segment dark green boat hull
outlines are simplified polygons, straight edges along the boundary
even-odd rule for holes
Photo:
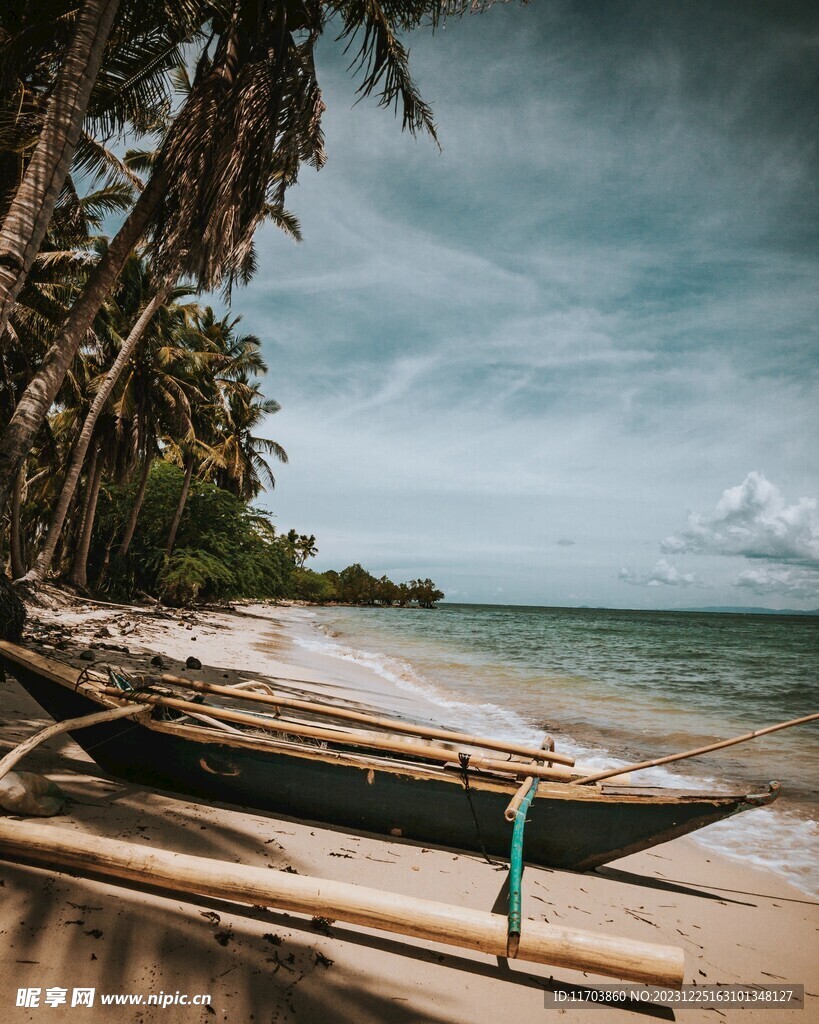
[[[513,828],[503,817],[512,789],[501,785],[483,786],[476,780],[470,788],[472,809],[459,772],[431,779],[425,772],[347,763],[273,749],[250,748],[171,734],[126,719],[79,730],[71,736],[103,770],[118,778],[211,802],[228,803],[327,825],[475,852],[483,848],[492,856],[508,859]],[[583,871],[687,833],[735,813],[773,800],[775,788],[758,795],[668,792],[668,797],[626,789],[615,792],[556,784],[541,785],[527,820],[524,857],[531,864]],[[2,658],[9,671],[53,719],[63,720],[100,711],[99,703],[14,661]]]

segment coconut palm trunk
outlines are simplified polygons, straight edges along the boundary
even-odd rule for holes
[[[24,545],[21,527],[21,511],[24,500],[24,494],[26,487],[26,463],[24,460],[16,477],[12,494],[10,524],[10,559],[11,576],[12,580],[18,580],[26,574],[26,563]]]
[[[43,127],[19,187],[4,220],[0,237],[0,339],[4,334],[9,315],[43,242],[58,198],[66,178],[80,137],[82,125],[120,0],[85,0],[78,16],[75,33],[58,76],[54,92],[49,103]]]
[[[185,465],[185,473],[179,500],[175,514],[170,527],[165,554],[168,559],[171,555],[174,548],[179,527],[187,500],[190,489],[194,466],[195,458],[192,452],[186,456]]]
[[[143,462],[140,480],[135,498],[118,552],[118,557],[124,558],[127,554],[135,532],[139,516],[146,492],[149,478],[152,458],[147,454]]]
[[[6,507],[14,478],[21,462],[28,454],[64,379],[65,375],[104,301],[112,289],[130,253],[144,232],[151,216],[160,200],[166,183],[166,175],[157,170],[141,194],[129,216],[90,275],[61,330],[46,354],[38,371],[19,400],[13,415],[0,440],[0,514]]]
[[[79,588],[85,589],[87,585],[87,563],[90,547],[96,511],[97,502],[102,480],[104,465],[104,460],[98,451],[93,471],[88,481],[88,493],[85,513],[73,564],[68,579],[70,583]]]
[[[98,457],[99,459],[99,449],[97,445],[92,453],[87,470],[86,477],[86,486],[79,521],[76,527],[76,533],[75,537],[78,538],[82,533],[87,514],[89,503],[91,490],[89,484],[95,474]]]
[[[65,524],[67,513],[78,483],[99,416],[103,410],[124,368],[133,354],[154,314],[164,303],[170,291],[170,286],[163,286],[144,308],[121,347],[90,407],[72,454],[71,460],[47,536],[36,562],[26,576],[26,582],[39,582],[44,579],[51,565],[58,542]]]

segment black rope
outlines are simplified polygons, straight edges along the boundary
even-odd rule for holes
[[[473,801],[467,772],[471,755],[460,751],[458,755],[461,768],[461,773],[464,789],[472,815],[476,830],[477,839],[483,856],[486,862],[498,870],[508,870],[508,865],[494,861],[490,858],[486,850],[482,837],[479,823]]]
[[[80,672],[74,684],[74,691],[77,692],[80,685],[85,682],[90,680],[90,670],[88,666],[85,666]]]

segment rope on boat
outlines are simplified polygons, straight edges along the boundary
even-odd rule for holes
[[[77,692],[80,685],[86,682],[92,682],[90,674],[90,669],[87,665],[79,673],[74,685],[74,691]]]
[[[461,767],[461,775],[464,788],[472,815],[475,826],[477,839],[483,856],[486,862],[498,870],[506,870],[507,866],[491,859],[488,854],[483,841],[478,818],[474,805],[468,777],[468,771],[471,754],[461,751],[458,756]]]
[[[510,858],[509,903],[507,941],[507,955],[512,958],[517,955],[521,931],[522,909],[521,891],[523,867],[523,845],[526,817],[539,784],[539,779],[534,778],[530,787],[517,809],[515,816]]]

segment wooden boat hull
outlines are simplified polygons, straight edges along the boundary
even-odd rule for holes
[[[517,782],[470,772],[468,797],[459,770],[440,771],[286,743],[263,745],[208,729],[120,720],[77,731],[72,737],[102,769],[116,777],[208,801],[228,803],[334,826],[476,852],[508,858],[513,828],[503,816]],[[525,840],[525,859],[531,864],[575,870],[587,870],[695,830],[733,814],[772,802],[779,789],[775,782],[759,794],[705,793],[623,787],[615,789],[542,782],[530,811]],[[3,644],[0,657],[5,666],[52,718],[63,720],[100,711],[100,702],[75,688],[76,671],[39,657],[37,669],[8,654],[11,645]]]

